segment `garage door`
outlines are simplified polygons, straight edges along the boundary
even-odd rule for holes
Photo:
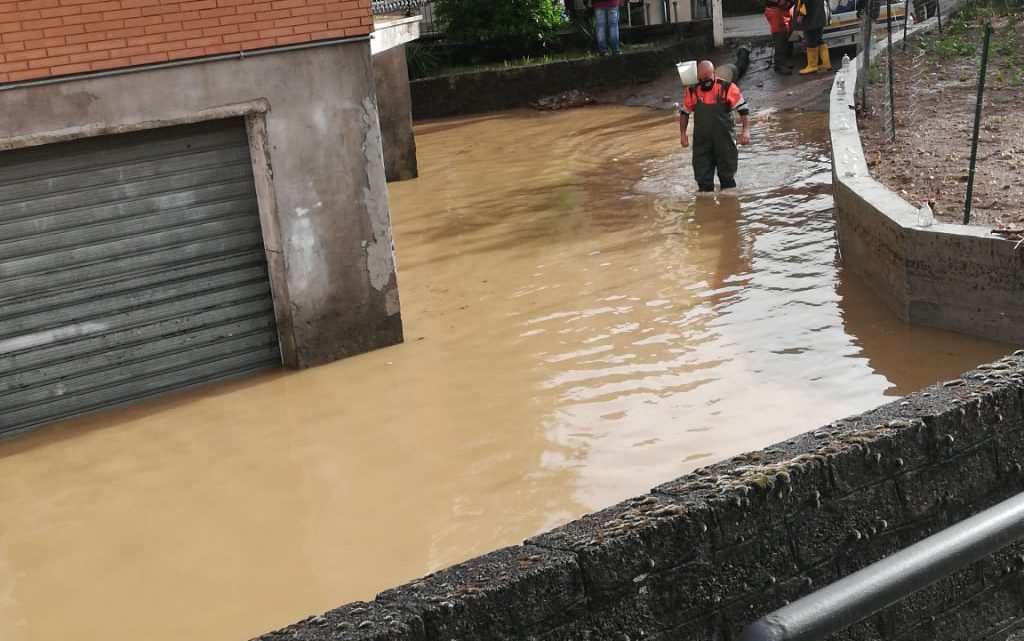
[[[240,118],[0,152],[0,437],[61,419],[280,365],[280,356],[244,122]]]

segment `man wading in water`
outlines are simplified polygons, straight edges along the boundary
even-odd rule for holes
[[[681,147],[691,146],[686,132],[691,113],[694,118],[692,165],[699,192],[714,192],[714,178],[716,171],[722,189],[736,187],[735,176],[738,165],[738,150],[737,143],[745,145],[750,142],[749,123],[749,110],[737,84],[717,78],[714,65],[709,60],[702,60],[697,66],[698,85],[685,87],[679,122]],[[733,110],[739,114],[742,127],[737,140]]]

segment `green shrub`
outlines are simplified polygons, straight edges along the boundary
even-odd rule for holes
[[[414,79],[428,77],[437,72],[441,66],[441,60],[431,45],[424,44],[418,41],[414,41],[406,44],[405,49],[409,78]]]
[[[553,40],[555,30],[566,23],[562,5],[558,0],[436,0],[435,6],[436,16],[449,39],[477,48],[479,54],[486,58],[509,58],[540,53]]]

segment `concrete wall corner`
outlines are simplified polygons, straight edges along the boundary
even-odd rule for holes
[[[917,209],[870,176],[863,152],[854,109],[858,71],[856,63],[837,72],[830,94],[829,113],[837,235],[842,259],[903,321],[957,331],[1009,343],[1024,344],[1024,257],[1014,250],[1012,242],[993,236],[987,227],[939,223],[923,228],[917,224]]]

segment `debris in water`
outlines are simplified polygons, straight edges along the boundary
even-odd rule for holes
[[[531,106],[539,110],[559,110],[569,108],[580,107],[597,102],[592,96],[579,90],[572,90],[555,95],[543,97],[530,103]]]

